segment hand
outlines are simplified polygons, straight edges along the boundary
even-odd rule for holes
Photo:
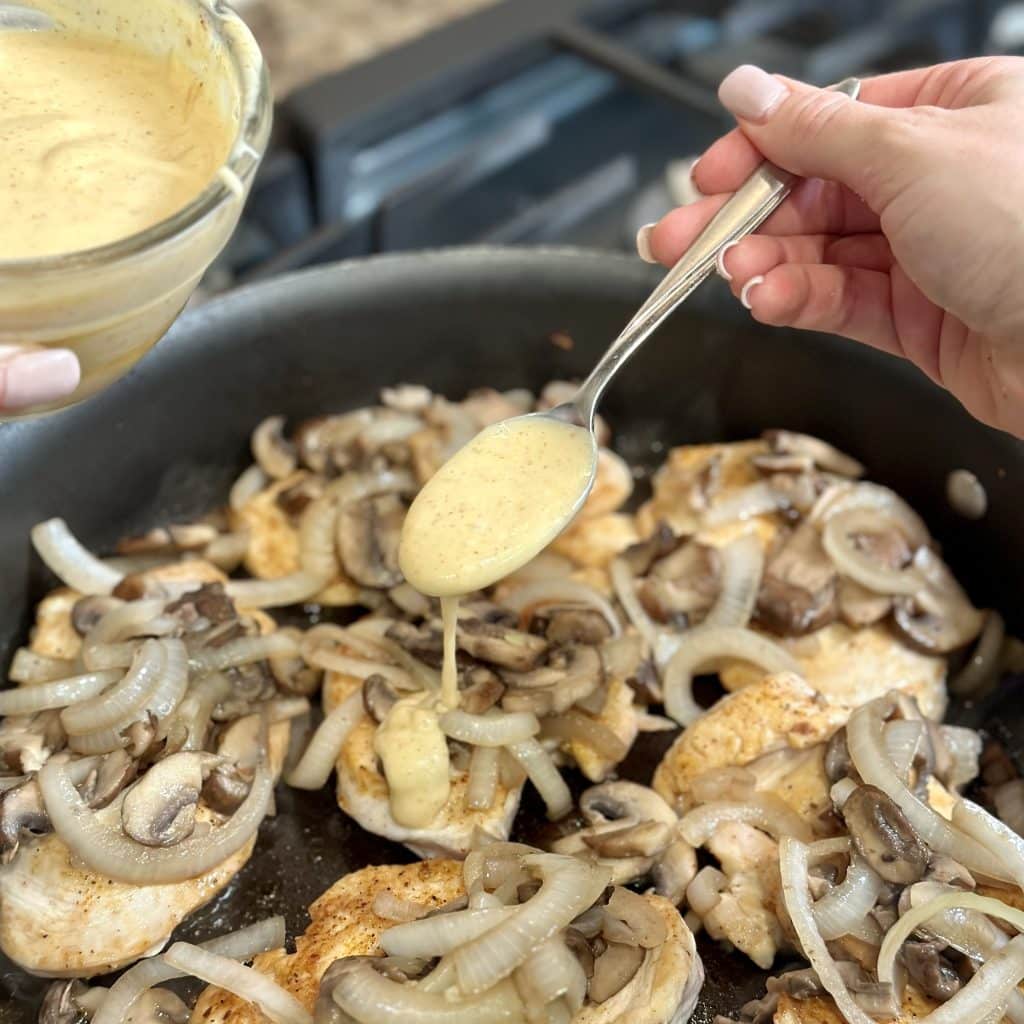
[[[759,322],[837,333],[907,358],[957,397],[977,419],[1024,437],[1024,171],[1024,58],[993,58],[963,61],[865,80],[859,101],[745,66],[733,71],[720,86],[719,99],[738,118],[739,128],[713,143],[694,168],[694,184],[706,197],[641,230],[637,245],[645,257],[671,266],[714,214],[764,157],[805,178],[760,230],[724,252],[718,270]]]
[[[16,412],[32,406],[47,404],[68,396],[77,388],[80,380],[80,365],[74,353],[65,349],[43,349],[0,344],[0,414]]]

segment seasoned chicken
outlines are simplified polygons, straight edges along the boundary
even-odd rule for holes
[[[725,697],[682,733],[667,752],[654,775],[653,788],[672,805],[688,804],[693,780],[712,769],[733,765],[746,765],[765,754],[783,750],[804,751],[827,740],[849,718],[847,709],[830,704],[799,677],[788,672],[767,677]]]
[[[522,785],[508,789],[498,784],[494,805],[489,810],[470,810],[465,803],[469,772],[452,769],[450,794],[447,802],[428,828],[412,830],[398,824],[392,816],[389,805],[387,783],[380,770],[373,742],[377,726],[369,715],[365,715],[347,736],[336,764],[338,805],[367,830],[405,844],[421,857],[462,856],[468,851],[474,830],[480,828],[499,838],[507,838],[520,800]],[[328,713],[363,684],[358,678],[331,671],[326,677],[323,692],[324,710]]]
[[[578,518],[549,546],[551,550],[572,560],[576,565],[586,568],[604,568],[621,552],[639,540],[632,516],[624,513],[611,513],[590,518]]]
[[[0,869],[0,950],[30,973],[62,977],[89,977],[115,970],[162,949],[171,933],[187,916],[219,894],[249,860],[256,838],[208,873],[183,882],[142,887],[111,880],[76,863],[64,842],[52,833],[22,844],[12,862]],[[274,774],[279,774],[288,748],[291,723],[281,722],[270,726],[269,751]],[[120,821],[121,801],[117,800],[96,815],[106,825]],[[197,822],[217,822],[220,818],[201,804],[197,811]]]
[[[595,716],[598,722],[610,729],[623,743],[626,749],[631,748],[638,734],[639,719],[632,689],[625,680],[615,679],[609,685],[607,698],[599,715]],[[568,743],[569,752],[583,774],[592,782],[600,782],[608,778],[617,764],[582,741],[575,740]]]
[[[819,996],[802,999],[797,999],[787,993],[782,992],[773,1018],[774,1024],[845,1024],[845,1019],[839,1012],[830,998]],[[924,1018],[936,1008],[937,1004],[923,995],[910,984],[906,984],[904,991],[900,1016],[894,1020],[891,1024],[911,1024]]]
[[[311,1011],[316,1001],[321,976],[336,959],[377,953],[380,934],[393,924],[374,913],[374,896],[388,890],[400,898],[437,908],[462,894],[462,864],[448,860],[433,860],[405,866],[371,867],[346,875],[310,906],[311,925],[296,941],[296,953],[275,950],[258,956],[253,967],[271,976]],[[669,940],[647,955],[639,971],[622,990],[600,1005],[585,1005],[573,1019],[573,1024],[681,1024],[689,1019],[704,977],[692,936],[675,908],[658,896],[647,897],[665,919]],[[260,1024],[261,1014],[247,1002],[211,986],[200,996],[191,1018],[193,1024]]]
[[[824,627],[805,637],[795,638],[773,638],[793,654],[806,681],[831,703],[852,709],[895,689],[915,697],[924,715],[939,721],[945,712],[947,697],[945,684],[946,658],[920,653],[912,649],[884,623],[855,629],[838,622]],[[760,676],[758,671],[746,665],[735,663],[722,669],[720,676],[725,689],[737,690]]]

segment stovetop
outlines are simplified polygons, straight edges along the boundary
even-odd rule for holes
[[[1021,6],[990,0],[631,0],[503,0],[361,65],[325,76],[288,95],[278,106],[272,143],[236,237],[204,283],[207,293],[303,266],[372,253],[474,243],[515,244],[557,243],[618,248],[631,247],[636,230],[685,198],[685,158],[698,153],[729,124],[714,95],[717,84],[730,69],[746,61],[823,85],[852,74],[880,72],[1019,46]]]

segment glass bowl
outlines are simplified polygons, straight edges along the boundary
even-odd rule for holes
[[[183,59],[216,94],[237,124],[237,134],[225,162],[206,189],[176,214],[138,233],[109,244],[68,254],[21,260],[0,260],[0,344],[72,348],[77,354],[83,371],[80,385],[72,395],[56,403],[19,410],[19,418],[77,403],[118,379],[161,338],[184,307],[206,269],[224,247],[235,228],[270,135],[272,103],[266,67],[250,30],[223,0],[18,0],[19,4],[46,13],[61,29],[128,40],[150,51]]]

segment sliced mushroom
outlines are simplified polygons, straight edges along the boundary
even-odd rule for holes
[[[510,711],[529,710],[540,716],[563,713],[575,704],[593,695],[604,684],[604,673],[601,659],[596,649],[591,647],[578,647],[557,651],[550,665],[522,674],[505,673],[505,678],[512,688],[507,690],[502,700],[503,708]]]
[[[285,421],[285,416],[273,416],[266,419],[254,430],[251,440],[251,448],[253,456],[264,473],[272,479],[284,479],[294,472],[297,464],[296,448],[285,439],[283,430]]]
[[[100,619],[108,612],[121,605],[121,601],[111,596],[105,595],[91,595],[81,598],[72,606],[71,617],[72,624],[75,630],[80,636],[84,636],[93,629]]]
[[[365,710],[378,724],[382,723],[389,712],[399,698],[398,693],[390,683],[380,674],[371,674],[364,682],[362,688],[362,697]]]
[[[618,993],[633,979],[640,967],[646,954],[642,947],[610,942],[599,956],[595,959],[593,974],[589,981],[588,994],[591,1001],[597,1004],[603,1003]]]
[[[463,673],[460,680],[460,705],[463,710],[471,714],[483,714],[497,704],[505,693],[505,686],[497,674],[485,666],[473,666]]]
[[[574,927],[571,926],[564,931],[564,938],[567,946],[579,961],[585,975],[588,979],[593,975],[595,958],[589,943],[582,933]]]
[[[418,627],[410,623],[398,621],[392,624],[387,630],[386,637],[396,642],[417,659],[434,668],[440,668],[443,656],[443,636],[441,628],[433,622]]]
[[[845,624],[853,628],[859,628],[879,622],[889,614],[893,603],[891,597],[874,593],[848,577],[839,580],[837,592],[837,607],[839,616]]]
[[[124,750],[115,750],[102,757],[95,768],[89,774],[83,784],[78,787],[81,795],[91,809],[100,809],[109,805],[120,792],[134,779],[138,769],[136,761]]]
[[[580,797],[580,810],[587,822],[591,824],[629,819],[638,822],[660,822],[674,829],[679,819],[674,811],[654,790],[636,783],[620,780],[604,783],[588,788]]]
[[[301,476],[296,482],[278,492],[275,501],[278,507],[293,520],[297,520],[305,510],[313,501],[322,496],[324,489],[324,483],[321,477],[306,474]]]
[[[310,696],[318,691],[322,683],[324,674],[323,670],[307,664],[300,655],[267,658],[270,670],[280,689],[289,694],[296,696]],[[278,630],[280,634],[292,636],[298,642],[301,638],[301,632],[295,629],[285,628]]]
[[[584,833],[583,839],[586,845],[601,857],[611,858],[640,857],[648,858],[656,856],[666,849],[672,840],[673,830],[670,826],[658,821],[645,821],[619,828],[588,835]]]
[[[235,622],[238,618],[237,611],[223,584],[217,582],[203,584],[196,589],[185,593],[181,597],[167,605],[165,609],[166,614],[173,616],[189,629],[201,629]]]
[[[232,815],[240,807],[250,791],[254,775],[251,769],[243,769],[234,764],[222,764],[213,768],[201,791],[201,798],[204,804],[221,815]]]
[[[976,882],[970,871],[954,859],[942,854],[932,854],[925,880],[966,890],[973,890],[976,886]]]
[[[78,998],[88,991],[86,984],[78,979],[54,981],[46,991],[37,1018],[37,1024],[81,1024],[89,1018],[78,1002]]]
[[[548,649],[548,643],[545,639],[525,632],[486,622],[476,618],[460,619],[457,638],[459,647],[471,656],[500,667],[520,672],[526,672],[534,668]]]
[[[837,573],[822,545],[820,532],[813,524],[806,522],[800,525],[767,563],[758,598],[756,612],[758,620],[773,632],[789,636],[798,636],[814,631],[834,620],[837,611],[836,602]]]
[[[656,562],[675,552],[684,539],[678,538],[666,523],[660,522],[650,537],[625,549],[620,557],[624,558],[634,576],[639,577],[645,576]]]
[[[850,775],[853,766],[848,747],[845,728],[840,728],[830,739],[826,747],[824,766],[825,772],[829,782],[833,784]]]
[[[667,899],[675,905],[679,905],[685,897],[686,889],[697,873],[696,851],[690,845],[680,839],[669,845],[660,855],[650,871],[655,893]]]
[[[343,566],[350,577],[364,586],[383,589],[397,586],[403,578],[398,565],[398,548],[402,525],[405,515],[405,505],[396,494],[381,494],[343,505],[339,515],[337,531],[339,550]]]
[[[433,609],[431,599],[419,592],[405,581],[390,590],[388,596],[401,612],[415,618],[426,618],[431,615]]]
[[[159,723],[153,715],[149,714],[145,720],[138,721],[129,726],[125,733],[127,744],[126,750],[130,757],[142,760],[149,759],[159,741],[157,737]]]
[[[911,940],[904,943],[900,952],[900,958],[910,977],[925,996],[938,1002],[946,1002],[958,992],[961,986],[960,977],[952,964],[941,955],[946,944],[936,941],[920,942]]]
[[[126,794],[121,811],[122,826],[127,835],[146,846],[163,847],[175,845],[191,835],[195,827],[195,813],[205,774],[220,761],[211,755],[197,752],[180,752],[172,755],[154,765]]]
[[[604,908],[606,924],[610,918],[622,922],[632,934],[636,943],[645,949],[653,949],[663,944],[667,938],[667,929],[664,919],[645,897],[620,886],[616,886]]]
[[[915,554],[912,564],[928,585],[914,596],[897,598],[894,603],[896,624],[903,634],[921,649],[934,653],[948,653],[964,646],[980,634],[985,615],[974,607],[948,568],[930,547],[922,546]]]
[[[555,645],[573,645],[577,644],[598,645],[611,636],[611,627],[603,615],[599,612],[590,609],[574,608],[550,610],[547,624],[544,632],[547,639]]]
[[[0,861],[7,864],[17,852],[24,833],[43,834],[53,830],[37,782],[34,776],[23,784],[0,794]]]
[[[864,474],[864,466],[856,460],[840,451],[830,444],[813,436],[792,431],[775,429],[766,431],[761,435],[770,445],[773,453],[780,454],[805,456],[811,459],[820,469],[847,477],[858,478]]]
[[[927,870],[930,858],[929,850],[914,830],[900,808],[885,793],[873,786],[862,785],[853,790],[841,808],[841,812],[857,849],[875,871],[886,881],[902,885],[907,885],[919,881]]]

